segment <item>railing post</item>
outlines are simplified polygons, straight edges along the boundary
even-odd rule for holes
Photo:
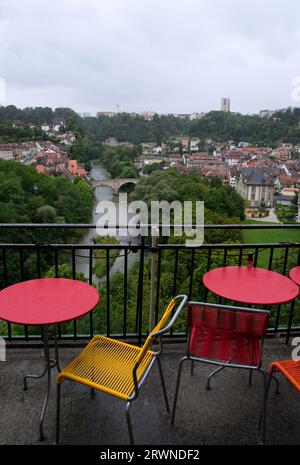
[[[151,267],[150,290],[150,295],[149,318],[149,331],[151,331],[154,325],[155,317],[155,288],[156,266],[157,243],[157,238],[159,235],[159,229],[157,225],[152,225],[151,230]]]

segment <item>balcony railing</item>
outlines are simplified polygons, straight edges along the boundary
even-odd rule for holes
[[[27,232],[35,230],[36,243],[15,240],[11,243],[0,243],[0,289],[22,280],[49,276],[49,267],[53,277],[62,277],[62,265],[67,264],[71,279],[82,279],[78,274],[78,259],[87,263],[85,277],[91,285],[95,280],[93,269],[96,251],[103,250],[101,259],[105,264],[103,277],[98,284],[101,296],[100,302],[96,309],[82,319],[58,326],[58,335],[60,339],[71,340],[90,338],[95,334],[104,334],[108,336],[128,339],[135,338],[140,343],[146,336],[150,324],[157,321],[164,306],[170,297],[179,293],[187,293],[190,299],[197,300],[218,301],[216,297],[207,292],[202,282],[202,277],[205,272],[218,266],[245,264],[251,253],[253,257],[253,266],[260,266],[286,275],[292,267],[300,264],[300,242],[230,243],[206,243],[201,246],[194,247],[183,244],[156,243],[147,237],[141,237],[137,243],[115,244],[93,244],[48,242],[49,236],[53,237],[53,230],[85,230],[97,227],[91,224],[0,224],[0,233],[9,230],[16,238],[25,237]],[[288,338],[292,332],[300,331],[300,317],[296,306],[290,304],[273,307],[269,333],[281,334],[285,333]],[[300,224],[285,225],[279,224],[251,225],[205,225],[205,232],[217,235],[219,231],[270,230],[298,230],[300,240]],[[21,340],[32,341],[41,339],[40,328],[21,327],[0,321],[0,334],[12,342]],[[169,338],[186,338],[185,322],[181,321],[178,331],[170,333]],[[111,264],[117,252],[119,256],[119,270],[117,275],[112,274]],[[136,257],[132,266],[131,255]]]

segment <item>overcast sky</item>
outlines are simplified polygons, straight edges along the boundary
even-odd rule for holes
[[[0,76],[6,82],[6,100],[0,103],[4,105],[13,104],[20,107],[31,106],[68,106],[77,111],[94,113],[103,110],[116,110],[115,104],[120,104],[120,111],[145,111],[189,113],[219,109],[221,96],[230,96],[232,112],[253,113],[265,108],[272,109],[300,105],[292,99],[292,80],[300,74],[300,0],[0,0]]]

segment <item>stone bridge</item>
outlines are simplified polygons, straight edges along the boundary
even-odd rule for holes
[[[121,187],[127,184],[132,184],[136,185],[138,181],[136,178],[125,178],[121,179],[108,179],[96,181],[92,181],[92,188],[94,189],[101,186],[102,187],[109,187],[113,190],[114,194],[118,194]]]

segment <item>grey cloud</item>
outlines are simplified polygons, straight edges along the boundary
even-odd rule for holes
[[[134,111],[151,110],[161,112],[181,112],[206,111],[219,108],[220,97],[225,94],[231,97],[233,111],[253,112],[265,107],[275,108],[292,104],[290,82],[295,75],[300,75],[299,55],[300,35],[300,4],[298,0],[246,0],[109,0],[29,0],[0,0],[0,75],[6,79],[8,99],[6,104],[27,105],[68,105],[76,110],[95,112],[99,109],[114,109],[114,103],[119,103],[122,110]]]

